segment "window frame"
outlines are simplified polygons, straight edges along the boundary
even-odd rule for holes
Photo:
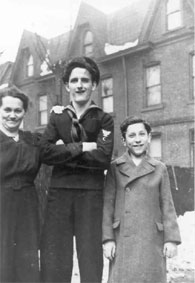
[[[144,65],[144,108],[149,109],[158,108],[159,106],[162,107],[163,103],[162,88],[161,71],[161,65],[160,61],[154,61],[156,62],[152,62],[146,65]],[[148,87],[147,74],[147,70],[150,68],[156,67],[154,66],[159,66],[159,84],[152,85],[153,86]],[[148,93],[148,89],[154,86],[158,86],[159,85],[160,87],[160,102],[155,104],[149,104]]]
[[[84,56],[93,57],[94,55],[94,36],[91,30],[89,29],[85,29],[85,30],[83,34],[83,52]],[[87,34],[89,34],[89,32],[91,37],[92,37],[91,41],[87,42],[89,41],[86,42]],[[92,50],[90,53],[85,52],[87,51],[86,50],[90,45]]]
[[[40,94],[38,97],[38,125],[39,127],[43,127],[47,125],[48,121],[48,95],[46,94]],[[44,109],[40,109],[41,104],[40,101],[41,103],[41,98],[42,98],[45,97],[46,99],[46,108]],[[42,115],[40,114],[45,113],[46,113],[46,118],[47,116],[46,121],[47,119],[46,123],[42,123],[41,121]]]
[[[152,139],[155,138],[155,137],[160,139],[161,147],[161,153],[160,157],[152,156],[150,156],[158,160],[162,160],[163,158],[163,146],[162,137],[162,133],[161,132],[157,132],[155,131],[151,133],[151,145],[152,143]],[[150,153],[150,150],[149,151]]]
[[[190,153],[189,151],[190,155],[190,165],[193,169],[195,162],[195,145],[194,134],[194,130],[192,127],[189,131],[189,149]]]
[[[170,1],[174,1],[172,0],[167,0],[166,3],[165,12],[166,10],[166,30],[167,32],[171,32],[181,28],[183,27],[183,2],[182,0],[178,0],[179,2],[180,9],[175,9],[174,11],[168,12],[168,2]],[[180,13],[180,23],[181,23],[180,25],[173,28],[169,28],[169,21],[170,23],[169,19],[170,15],[172,15],[176,13]]]
[[[193,51],[189,53],[189,81],[190,79],[189,83],[190,95],[190,100],[193,101],[195,100],[195,51]]]
[[[111,114],[114,113],[114,83],[113,76],[111,75],[107,75],[109,76],[105,76],[101,78],[100,90],[101,94],[100,96],[101,98],[101,104],[103,111],[104,111],[107,113]],[[105,96],[103,96],[103,81],[109,80],[110,78],[112,81],[112,94]],[[104,100],[109,97],[112,97],[112,104],[113,108],[111,112],[110,112],[105,111],[103,101]]]
[[[26,65],[26,76],[29,78],[34,76],[34,60],[32,54],[29,54]]]

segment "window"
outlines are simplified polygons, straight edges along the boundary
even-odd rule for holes
[[[147,67],[146,70],[146,106],[150,106],[157,105],[161,103],[161,92],[160,73],[160,65],[154,65],[156,66]]]
[[[113,79],[111,78],[106,78],[108,79],[103,79],[101,85],[102,101],[102,107],[104,111],[108,113],[112,113],[113,111]]]
[[[182,23],[181,6],[181,0],[168,0],[167,3],[167,29],[169,30],[173,30],[177,28],[181,27]]]
[[[154,134],[156,133],[152,134],[152,137],[150,145],[150,151],[149,149],[151,157],[155,158],[159,160],[162,158],[162,151],[161,136],[160,134]]]
[[[20,129],[24,129],[24,121],[23,119],[19,127]]]
[[[33,58],[31,54],[30,56],[27,63],[27,76],[29,77],[33,76],[34,72],[34,69]]]
[[[191,98],[194,99],[195,95],[195,54],[193,53],[191,53],[190,56],[190,88]]]
[[[47,95],[43,95],[39,97],[39,125],[46,125],[47,123],[47,117],[48,119],[47,112]]]
[[[194,153],[195,146],[194,135],[194,129],[191,129],[190,132],[190,166],[193,167],[194,167],[195,156]]]
[[[93,35],[91,31],[87,31],[85,34],[84,39],[84,55],[89,57],[93,56]]]

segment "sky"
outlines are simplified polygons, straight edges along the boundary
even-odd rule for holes
[[[73,27],[77,15],[81,0],[0,0],[0,65],[6,61],[14,61],[15,59],[20,40],[24,29],[37,33],[47,38],[52,38],[69,30]],[[82,0],[85,2],[107,14],[114,12],[126,6],[131,2],[137,0]]]

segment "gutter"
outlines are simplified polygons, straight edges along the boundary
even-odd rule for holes
[[[122,61],[122,65],[124,76],[124,83],[125,99],[125,118],[129,116],[129,103],[128,88],[127,75],[127,71],[125,57],[124,55],[121,57]]]
[[[153,48],[153,44],[152,42],[148,42],[148,43],[143,44],[135,46],[136,47],[131,47],[125,50],[119,51],[112,54],[101,57],[98,59],[98,63],[102,63],[111,61],[111,60],[126,56],[132,54],[139,52],[145,51],[147,50],[151,50]]]

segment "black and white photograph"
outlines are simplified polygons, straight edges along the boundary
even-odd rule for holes
[[[189,283],[195,283],[195,242],[194,165],[195,161],[194,118],[195,82],[194,0],[0,0],[0,35],[0,283]]]

